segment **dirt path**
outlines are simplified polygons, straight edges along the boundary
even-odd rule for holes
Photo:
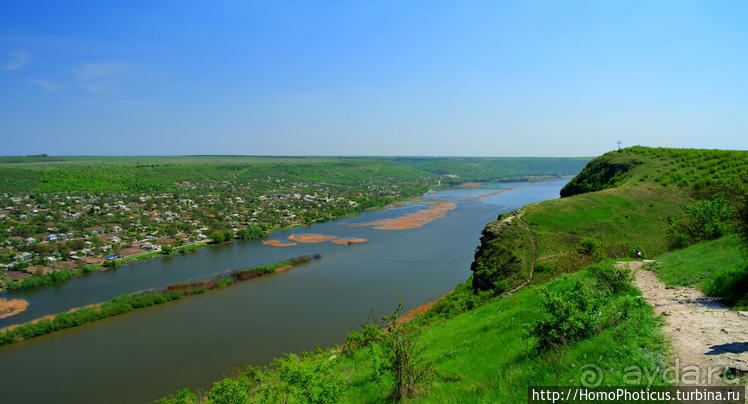
[[[641,289],[646,300],[653,306],[657,315],[663,312],[666,316],[666,324],[663,330],[673,345],[675,352],[674,367],[682,385],[717,385],[726,384],[719,376],[726,367],[748,374],[748,312],[732,311],[713,298],[707,297],[697,289],[689,287],[669,287],[660,281],[652,271],[641,269],[644,264],[651,261],[642,262],[619,262],[618,265],[626,265],[636,272],[635,285]]]
[[[505,294],[504,297],[507,297],[512,295],[532,281],[536,259],[537,248],[535,235],[532,232],[527,224],[521,217],[525,212],[520,210],[508,217],[502,220],[502,222],[507,223],[513,221],[515,218],[519,224],[528,232],[530,238],[532,249],[532,257],[530,269],[528,279]]]

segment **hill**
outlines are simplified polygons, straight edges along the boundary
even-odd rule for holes
[[[737,211],[736,215],[745,214],[746,180],[748,176],[748,152],[735,151],[676,149],[634,147],[604,154],[594,159],[561,190],[562,198],[525,206],[521,220],[528,226],[518,226],[504,221],[508,213],[487,225],[475,256],[473,285],[477,288],[504,292],[527,280],[532,268],[540,282],[558,274],[574,271],[603,257],[614,258],[632,257],[637,248],[650,258],[664,253],[672,246],[683,247],[690,241],[677,239],[688,236],[681,228],[688,205],[698,208],[700,202],[719,194],[726,198],[723,209]],[[691,235],[697,242],[699,235]]]
[[[41,156],[0,157],[0,192],[21,193],[63,193],[118,192],[134,193],[155,192],[173,192],[181,190],[175,183],[188,182],[205,186],[220,184],[241,184],[267,178],[346,185],[363,185],[390,182],[425,183],[436,184],[440,182],[455,184],[470,181],[516,180],[544,176],[575,175],[589,159],[583,158],[444,158],[308,157],[217,156]]]

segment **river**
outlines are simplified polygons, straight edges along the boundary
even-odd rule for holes
[[[1,321],[0,327],[108,299],[119,294],[162,287],[171,283],[206,277],[226,270],[269,263],[295,256],[320,253],[323,259],[286,272],[236,284],[228,288],[69,329],[0,348],[0,390],[3,403],[120,403],[149,402],[188,386],[192,391],[208,389],[212,382],[243,364],[261,365],[284,352],[296,352],[343,343],[345,334],[354,330],[374,312],[378,316],[391,313],[401,295],[406,310],[435,299],[468,278],[470,265],[484,225],[500,213],[534,202],[558,197],[565,180],[539,183],[505,183],[466,188],[452,188],[424,196],[457,202],[457,207],[438,219],[419,228],[400,230],[380,230],[346,225],[395,217],[422,209],[429,201],[381,210],[370,210],[358,216],[272,234],[271,239],[285,240],[288,235],[309,233],[369,239],[367,243],[349,246],[326,243],[278,247],[267,246],[253,240],[203,248],[183,256],[160,258],[75,278],[61,285],[6,295],[25,298],[31,303],[28,312]],[[482,199],[469,199],[514,186],[520,187]]]

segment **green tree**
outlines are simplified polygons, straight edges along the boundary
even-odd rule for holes
[[[212,243],[217,244],[222,242],[225,241],[224,234],[223,232],[219,231],[211,231],[208,236],[210,239]]]

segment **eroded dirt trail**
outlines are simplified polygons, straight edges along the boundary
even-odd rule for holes
[[[681,379],[679,384],[702,385],[716,385],[725,384],[720,375],[725,366],[748,374],[748,313],[731,310],[715,299],[705,296],[700,290],[689,287],[669,287],[659,280],[653,272],[642,268],[644,264],[650,261],[642,262],[619,262],[618,265],[627,265],[636,272],[635,285],[641,289],[646,300],[653,306],[657,315],[664,313],[666,317],[666,324],[663,330],[673,345],[675,352],[675,367]]]
[[[510,223],[516,218],[518,223],[526,230],[530,238],[532,249],[532,257],[528,279],[523,282],[519,285],[506,293],[505,293],[504,297],[509,297],[531,282],[533,278],[537,252],[536,237],[527,224],[521,217],[526,213],[522,210],[518,210],[502,220],[503,223]]]

